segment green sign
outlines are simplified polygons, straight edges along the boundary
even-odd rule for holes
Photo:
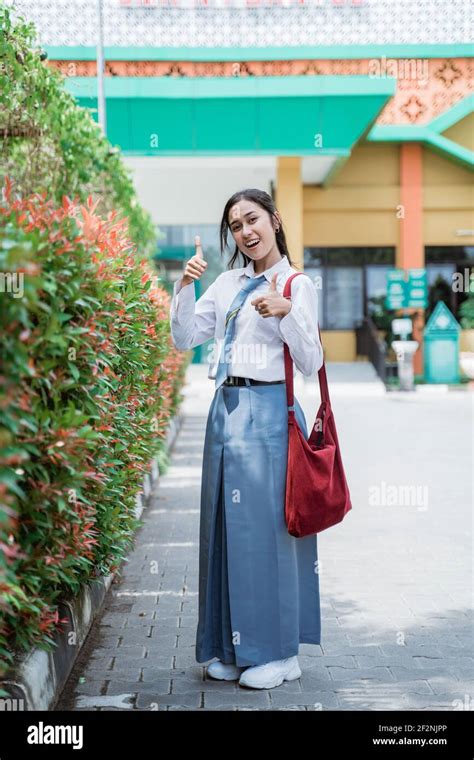
[[[417,269],[412,269],[408,270],[408,292],[407,294],[408,302],[407,306],[411,308],[425,308],[427,305],[427,295],[428,291],[427,282],[427,276],[426,269],[422,268]]]
[[[422,268],[412,269],[407,271],[402,269],[392,269],[387,272],[387,292],[385,302],[387,309],[396,310],[406,308],[425,308],[427,305],[427,276],[426,269]],[[408,273],[408,280],[405,278]]]
[[[424,370],[425,378],[428,383],[459,383],[459,335],[461,327],[444,302],[439,301],[425,327],[424,332]]]
[[[398,269],[392,269],[387,271],[387,283],[386,306],[389,309],[397,310],[405,307],[406,297],[406,289],[405,274],[404,270]]]
[[[456,337],[461,329],[461,327],[452,313],[443,301],[438,301],[434,310],[424,329],[424,335],[431,337],[435,335],[438,339],[443,333],[445,337],[449,334]]]

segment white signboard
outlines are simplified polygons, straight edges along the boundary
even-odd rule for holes
[[[412,333],[413,328],[413,324],[411,318],[401,318],[392,320],[392,331],[394,335],[399,335],[403,337],[408,335]]]

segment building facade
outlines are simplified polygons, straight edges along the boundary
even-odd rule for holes
[[[107,135],[121,148],[132,171],[143,203],[151,212],[160,232],[157,260],[164,277],[176,278],[193,249],[194,234],[201,235],[211,278],[227,267],[218,250],[218,227],[227,197],[243,187],[260,187],[273,194],[285,225],[290,252],[296,264],[320,283],[320,321],[327,360],[354,360],[358,353],[356,335],[357,327],[383,303],[388,269],[427,268],[430,308],[441,289],[455,316],[466,294],[452,289],[452,275],[474,267],[473,170],[474,135],[471,13],[468,1],[362,0],[201,0],[103,0]],[[34,22],[51,65],[65,73],[67,86],[83,106],[97,109],[97,0],[16,1],[17,11]],[[415,359],[415,372],[422,372],[425,310],[417,310],[414,335],[421,345]]]

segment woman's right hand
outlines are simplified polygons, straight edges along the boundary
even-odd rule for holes
[[[184,286],[189,284],[195,280],[199,280],[207,267],[207,263],[204,259],[200,240],[200,236],[195,236],[195,247],[196,253],[186,264],[182,280],[182,285]]]

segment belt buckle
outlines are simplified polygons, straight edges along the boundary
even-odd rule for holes
[[[234,376],[228,376],[226,379],[226,384],[230,386],[234,386],[235,385]]]

